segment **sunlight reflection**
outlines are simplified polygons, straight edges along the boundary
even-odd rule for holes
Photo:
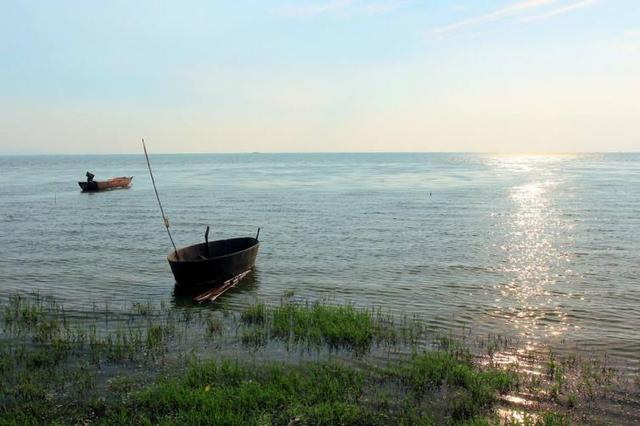
[[[516,334],[528,341],[562,337],[569,328],[568,316],[562,305],[563,296],[569,297],[558,284],[572,277],[573,271],[567,267],[571,259],[563,247],[571,243],[572,226],[564,221],[554,201],[561,183],[552,171],[557,169],[548,165],[564,160],[566,156],[524,156],[493,157],[494,166],[502,171],[506,170],[518,176],[517,183],[511,188],[508,198],[512,205],[512,211],[504,217],[499,229],[504,233],[499,247],[505,255],[502,270],[508,280],[496,287],[498,293],[492,314],[493,318],[502,318],[511,324]]]
[[[501,420],[501,424],[538,424],[540,417],[539,415],[526,413],[521,410],[508,409],[504,408],[501,408],[497,410],[498,415]]]

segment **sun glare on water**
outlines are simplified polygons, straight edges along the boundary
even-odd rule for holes
[[[556,201],[563,182],[557,171],[568,155],[516,155],[512,156],[496,156],[492,158],[494,167],[501,173],[516,177],[507,195],[506,213],[501,216],[497,227],[500,238],[499,252],[503,253],[501,270],[505,280],[496,285],[496,295],[493,316],[504,319],[513,326],[515,333],[529,346],[535,347],[538,341],[561,338],[570,328],[567,312],[563,308],[563,301],[567,294],[565,287],[566,281],[576,279],[571,267],[572,224],[566,222]]]

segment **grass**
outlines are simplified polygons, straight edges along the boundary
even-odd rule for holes
[[[82,315],[70,314],[54,299],[37,295],[15,295],[0,303],[2,330],[0,337],[0,424],[75,424],[79,423],[130,424],[457,424],[567,425],[574,418],[585,420],[583,408],[592,409],[596,401],[621,389],[621,380],[604,361],[582,360],[572,355],[563,358],[554,354],[535,360],[542,374],[533,375],[493,362],[507,344],[503,339],[486,341],[479,352],[488,354],[489,362],[479,362],[465,343],[450,337],[434,336],[433,345],[425,344],[426,326],[415,318],[395,317],[372,308],[293,301],[293,292],[282,297],[279,305],[273,306],[258,303],[240,312],[193,309],[181,311],[148,303],[132,305],[127,311],[114,311],[106,304]],[[536,394],[541,405],[520,418],[497,418],[495,408],[505,405],[501,395]],[[301,350],[293,357],[286,355],[296,347],[328,348],[326,356],[310,356]],[[626,381],[632,400],[640,384],[637,378]],[[331,354],[340,349],[339,357]]]
[[[264,343],[265,339],[256,339],[255,336],[262,335],[290,343],[319,347],[325,346],[332,350],[345,349],[359,355],[369,352],[375,344],[392,346],[399,344],[415,345],[425,330],[418,321],[405,318],[397,325],[391,315],[384,315],[381,311],[362,309],[349,304],[345,305],[331,305],[319,303],[298,304],[290,302],[289,298],[283,298],[280,306],[268,307],[260,303],[246,308],[240,315],[242,323],[246,326],[242,339],[251,344]]]
[[[206,317],[205,322],[206,320],[206,328],[208,336],[212,337],[216,335],[221,335],[224,331],[224,325],[222,321],[218,318],[216,318],[210,315]]]
[[[353,366],[334,362],[305,364],[292,366],[276,363],[251,364],[234,361],[206,361],[193,363],[186,372],[170,379],[160,379],[138,391],[134,381],[120,377],[109,382],[110,398],[92,396],[90,391],[95,385],[84,369],[74,369],[73,391],[68,393],[67,402],[87,392],[87,397],[76,400],[72,408],[53,409],[48,396],[49,390],[38,386],[37,382],[23,382],[4,395],[0,411],[0,421],[11,419],[14,423],[87,422],[114,424],[234,424],[243,425],[272,424],[276,425],[303,424],[331,425],[336,424],[361,425],[392,424],[455,424],[486,414],[502,391],[503,373],[498,371],[475,371],[469,362],[444,353],[432,354],[428,353],[408,360],[408,369],[396,363],[384,369],[358,369]],[[448,389],[444,411],[429,404],[432,394],[424,391],[415,392],[414,386],[426,370],[439,372],[430,376],[430,389],[439,396],[444,386]],[[445,364],[463,375],[449,377],[442,370]],[[385,393],[389,389],[397,389],[393,394]],[[41,382],[44,377],[30,376]]]
[[[272,310],[272,336],[287,340],[302,341],[309,342],[315,345],[327,344],[330,348],[347,348],[360,353],[371,347],[374,337],[373,318],[369,311],[359,310],[351,305],[337,306],[324,305],[316,303],[310,306],[302,306],[289,303],[277,307]]]
[[[246,324],[263,324],[266,320],[267,314],[267,310],[265,304],[259,303],[245,309],[241,314],[241,321]]]
[[[378,424],[378,413],[370,412],[365,405],[359,403],[363,393],[363,376],[354,370],[334,365],[311,365],[303,367],[289,368],[276,364],[249,366],[231,362],[206,362],[192,367],[183,377],[154,385],[136,395],[124,410],[116,410],[107,417],[109,423],[136,423],[161,424],[166,422],[180,424],[292,424]]]

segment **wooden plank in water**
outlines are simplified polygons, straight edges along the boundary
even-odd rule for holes
[[[251,270],[248,270],[240,274],[239,274],[228,280],[223,282],[222,285],[218,286],[203,293],[193,298],[195,302],[201,303],[206,301],[213,302],[224,293],[228,290],[232,288],[246,276]]]

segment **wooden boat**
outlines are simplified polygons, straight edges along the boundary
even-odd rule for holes
[[[165,227],[174,249],[166,258],[169,263],[177,285],[183,292],[194,290],[205,292],[194,299],[199,302],[207,300],[212,301],[234,286],[254,268],[259,246],[260,227],[255,237],[243,237],[226,239],[208,242],[209,226],[207,226],[205,233],[205,242],[177,249],[170,231],[169,220],[165,213],[158,193],[145,144],[143,139],[143,148],[149,172]]]
[[[208,285],[209,287],[222,284],[239,276],[243,276],[254,267],[259,245],[258,234],[256,238],[250,237],[233,238],[197,244],[178,249],[168,255],[167,259],[177,284],[184,286],[195,286]],[[208,228],[204,238],[207,240]]]
[[[99,191],[120,188],[127,188],[130,186],[133,176],[127,177],[118,177],[114,178],[104,181],[79,181],[78,183],[81,188],[83,192]]]

